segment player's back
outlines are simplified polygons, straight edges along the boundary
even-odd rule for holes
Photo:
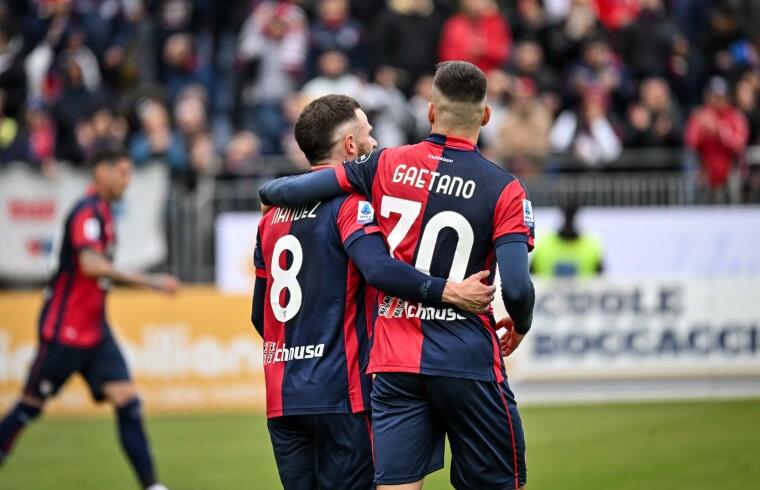
[[[109,204],[91,188],[85,196],[73,206],[65,221],[57,271],[52,278],[46,291],[46,299],[40,319],[40,334],[44,341],[56,341],[74,347],[91,347],[101,340],[106,328],[105,305],[105,297],[109,286],[108,282],[87,276],[82,271],[79,262],[79,253],[86,249],[101,253],[112,259],[115,246],[115,228]]]
[[[360,162],[352,162],[337,171],[341,187],[359,189],[370,194],[378,215],[378,222],[395,257],[405,261],[426,273],[459,281],[480,270],[491,270],[491,281],[495,272],[495,246],[504,241],[523,241],[532,247],[532,209],[521,183],[510,174],[487,160],[469,142],[434,135],[419,144],[387,149]],[[400,371],[486,380],[502,378],[503,366],[493,328],[493,316],[469,314],[452,308],[412,305],[385,296],[380,302],[369,368],[369,372]]]
[[[356,268],[350,261],[344,247],[353,240],[366,222],[372,220],[371,206],[357,196],[342,196],[325,202],[311,204],[299,209],[274,208],[264,215],[260,224],[255,258],[258,276],[265,273],[267,281],[263,333],[264,339],[263,358],[267,387],[267,415],[271,417],[326,413],[353,413],[368,410],[369,378],[362,373],[367,356],[369,334],[366,314],[364,282]]]

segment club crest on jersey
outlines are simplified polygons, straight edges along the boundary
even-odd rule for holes
[[[357,224],[366,224],[370,223],[374,221],[374,210],[371,205],[369,201],[361,201],[358,203],[357,220]]]
[[[534,227],[535,223],[532,207],[531,201],[526,199],[522,199],[523,207],[523,214],[524,224],[529,227]]]

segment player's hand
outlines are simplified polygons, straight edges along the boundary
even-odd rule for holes
[[[171,295],[175,295],[181,286],[181,281],[177,278],[168,274],[155,274],[148,277],[148,284],[152,289]]]
[[[482,282],[487,279],[490,274],[490,271],[482,271],[472,275],[460,283],[447,281],[443,294],[442,300],[446,303],[452,304],[466,311],[477,313],[487,312],[494,298],[496,287],[487,285]]]
[[[496,325],[497,330],[503,328],[507,330],[500,338],[500,350],[503,357],[506,357],[510,355],[515,351],[522,341],[525,335],[523,334],[519,334],[514,328],[514,323],[509,316],[498,321]]]

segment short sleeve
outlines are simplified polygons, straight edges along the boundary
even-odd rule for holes
[[[378,151],[374,151],[367,155],[362,156],[355,160],[336,167],[336,177],[341,188],[346,192],[357,192],[366,196],[371,196],[373,184],[383,150]]]
[[[77,253],[85,249],[90,249],[100,253],[104,253],[104,245],[102,224],[101,220],[97,217],[92,206],[85,206],[75,212],[71,219],[69,232],[73,248]]]
[[[525,190],[519,180],[515,179],[504,188],[497,201],[495,208],[493,226],[493,240],[496,245],[509,242],[525,242],[528,246],[529,250],[533,250],[535,222],[532,205]]]
[[[375,222],[374,210],[368,199],[357,194],[353,194],[346,198],[339,209],[337,217],[337,224],[341,240],[343,242],[344,248],[348,248],[354,241],[362,236],[374,233],[380,233],[380,229]]]
[[[264,219],[262,218],[258,228],[255,248],[253,260],[254,265],[255,269],[256,277],[265,279],[267,277],[266,272],[266,268],[262,249],[261,236],[262,236],[261,229]]]

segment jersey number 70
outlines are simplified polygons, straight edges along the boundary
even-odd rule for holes
[[[467,267],[474,242],[474,233],[472,227],[465,217],[459,213],[452,211],[442,211],[433,216],[429,221],[422,232],[415,267],[422,272],[429,274],[436,242],[441,231],[445,228],[451,228],[457,233],[458,239],[454,256],[448,279],[454,281],[463,281],[467,271]],[[392,213],[401,215],[396,225],[387,236],[391,257],[396,249],[407,235],[421,212],[422,206],[420,202],[388,196],[383,196],[381,204],[381,216],[388,219]]]

